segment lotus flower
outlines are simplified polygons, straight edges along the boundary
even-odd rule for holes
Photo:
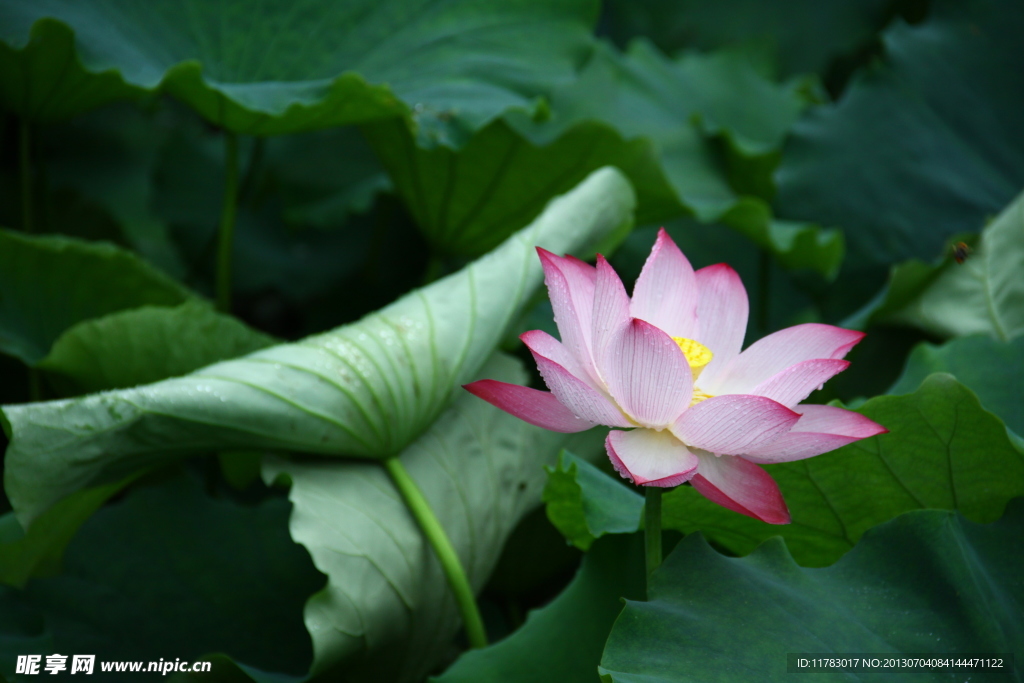
[[[550,392],[486,379],[466,385],[465,389],[526,422],[557,432],[579,432],[600,424],[611,427],[605,448],[617,472],[639,486],[675,487],[687,481],[706,498],[729,509],[775,525],[790,522],[790,515],[776,483],[759,465],[805,459],[887,430],[857,413],[836,407],[800,403],[814,390],[850,364],[842,358],[865,334],[823,324],[802,324],[775,332],[741,351],[748,317],[748,296],[736,271],[722,263],[696,271],[664,230],[660,231],[630,298],[617,274],[600,254],[595,268],[571,256],[560,257],[538,248],[561,341],[538,329],[521,334]]]

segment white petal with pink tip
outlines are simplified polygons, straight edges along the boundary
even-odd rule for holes
[[[665,332],[642,320],[634,319],[609,342],[600,358],[600,371],[612,396],[621,408],[641,426],[660,428],[672,424],[689,404],[693,389],[692,376],[688,362],[676,343]]]
[[[559,364],[536,353],[533,353],[539,371],[545,383],[557,399],[574,415],[584,420],[609,426],[628,427],[633,426],[613,402],[606,396],[569,372]]]
[[[885,428],[859,413],[837,407],[822,405],[796,406],[803,414],[791,431],[774,441],[744,454],[751,461],[764,464],[787,462],[809,458],[839,448],[855,441],[888,432]]]
[[[645,429],[636,429],[631,431],[611,431],[606,440],[606,448],[610,458],[617,471],[624,477],[638,485],[669,487],[680,485],[691,477],[698,465],[698,458],[669,433]]]
[[[587,374],[596,380],[596,374],[590,342],[596,273],[593,268],[575,259],[560,257],[538,248],[556,324],[562,342],[577,359]]]
[[[748,297],[739,275],[727,264],[716,264],[698,270],[695,274],[699,297],[697,315],[700,330],[697,340],[710,349],[715,356],[702,372],[702,383],[712,383],[716,375],[734,358],[740,353],[745,336],[749,310]]]
[[[741,453],[768,443],[786,433],[800,418],[799,414],[768,398],[749,395],[722,395],[705,400],[686,410],[671,428],[672,432],[689,446],[721,454]]]
[[[741,353],[716,375],[713,379],[702,382],[702,388],[713,395],[752,393],[753,389],[783,370],[803,361],[815,359],[840,359],[864,337],[864,333],[817,323],[808,323],[780,330],[756,342]]]
[[[693,487],[706,498],[724,507],[771,524],[787,524],[791,521],[788,509],[775,481],[760,467],[739,457],[733,456],[715,456],[708,453],[697,452],[700,462],[697,472],[690,481]]]
[[[632,317],[644,320],[663,330],[671,337],[695,338],[698,330],[697,316],[698,294],[697,284],[693,269],[689,262],[665,231],[661,229],[651,252],[635,285],[630,310]]]
[[[593,317],[592,343],[596,358],[601,358],[607,345],[631,322],[629,311],[630,300],[620,279],[602,255],[597,256],[597,273]],[[601,369],[598,363],[599,373]]]
[[[849,361],[837,359],[817,359],[801,362],[778,373],[752,390],[750,394],[768,397],[788,407],[795,406],[808,397],[811,393],[828,380],[849,366]]]
[[[593,427],[596,423],[584,420],[576,416],[550,393],[526,387],[493,380],[484,379],[464,386],[465,389],[502,410],[530,424],[552,431],[564,433],[580,432]]]

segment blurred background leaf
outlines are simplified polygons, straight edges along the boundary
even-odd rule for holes
[[[737,555],[745,555],[771,536],[783,536],[794,559],[803,566],[829,566],[852,548],[867,530],[910,510],[925,508],[955,510],[977,522],[990,522],[1000,517],[1009,500],[1024,494],[1024,454],[1009,440],[1004,423],[980,404],[975,394],[948,375],[934,374],[909,396],[876,396],[856,410],[889,429],[889,433],[861,441],[808,460],[764,466],[778,483],[791,511],[793,522],[784,527],[767,525],[716,506],[689,487],[680,487],[664,498],[664,526],[689,533],[700,529],[708,538]]]
[[[216,312],[206,303],[190,301],[174,308],[145,306],[87,320],[71,327],[57,339],[48,355],[36,365],[49,374],[52,383],[63,388],[62,394],[82,394],[147,384],[171,377],[182,376],[211,364],[244,355],[272,345],[273,338],[251,329],[236,319]]]
[[[598,541],[587,554],[576,577],[556,599],[544,607],[531,613],[522,627],[508,638],[487,648],[468,652],[441,676],[430,679],[438,683],[475,683],[479,681],[506,681],[510,683],[581,683],[594,681],[596,667],[612,624],[622,609],[624,599],[641,599],[643,592],[642,540],[638,535],[614,536]]]
[[[224,652],[255,667],[302,674],[312,658],[311,642],[302,624],[302,606],[308,595],[323,585],[323,576],[312,566],[308,554],[288,537],[287,526],[290,504],[274,497],[252,507],[207,497],[195,478],[183,472],[139,487],[123,500],[100,511],[85,525],[67,550],[62,576],[31,581],[22,593],[45,620],[51,652],[100,653],[97,659],[152,660],[173,656],[194,659],[211,652]],[[19,594],[9,591],[0,595],[6,613]],[[102,673],[98,664],[93,675],[96,680],[112,680],[125,674]]]
[[[864,278],[848,281],[845,312],[864,302],[864,293],[880,286],[886,266],[911,258],[930,261],[940,254],[950,236],[974,230],[1010,202],[1024,185],[1024,139],[1017,121],[1024,91],[1024,62],[1016,40],[1024,25],[1024,8],[1019,3],[996,0],[933,0],[922,24],[910,25],[898,18],[883,34],[884,59],[863,69],[837,103],[812,109],[794,128],[776,177],[780,189],[776,204],[780,217],[819,221],[844,228],[850,253],[846,269],[851,277]]]
[[[32,365],[48,354],[53,343],[63,332],[76,323],[113,312],[149,304],[171,306],[183,303],[193,296],[188,290],[132,253],[112,245],[60,237],[28,236],[0,229],[0,349]]]
[[[452,143],[510,107],[531,108],[544,89],[567,79],[589,50],[589,32],[599,8],[590,0],[492,3],[475,0],[387,3],[369,1],[329,5],[313,0],[263,2],[257,11],[239,0],[122,2],[83,5],[63,0],[6,2],[0,17],[6,62],[18,78],[5,78],[4,100],[17,111],[44,120],[67,117],[96,103],[160,89],[175,95],[215,124],[234,132],[263,136],[327,128],[414,112],[418,116],[423,139]],[[74,65],[69,76],[60,67],[69,62]],[[75,88],[61,82],[72,78]]]
[[[931,373],[948,373],[975,392],[984,407],[997,415],[1018,435],[1024,435],[1024,393],[1020,389],[1024,384],[1024,339],[1018,338],[1011,342],[1002,342],[986,336],[970,336],[952,340],[942,345],[923,344],[915,348],[908,359],[904,372],[888,393],[896,395],[914,392]]]
[[[695,0],[611,0],[607,4],[607,17],[602,26],[618,44],[625,45],[635,36],[646,36],[668,54],[694,48],[709,50],[724,46],[738,45],[769,57],[771,65],[783,76],[813,72],[822,73],[838,57],[858,51],[871,42],[875,34],[890,17],[892,3],[887,0],[842,0],[825,4],[809,0],[721,0],[712,4]]]
[[[953,512],[926,510],[911,511],[871,531],[845,558],[826,570],[797,567],[779,539],[767,542],[749,557],[737,559],[720,556],[697,534],[682,541],[654,574],[649,602],[628,601],[611,632],[601,663],[602,680],[665,682],[697,680],[746,681],[753,670],[764,680],[786,680],[788,663],[778,644],[793,653],[886,653],[895,656],[912,653],[959,652],[1012,653],[1024,645],[1024,633],[1019,616],[1024,597],[1016,569],[1023,546],[1015,541],[1024,530],[1024,507],[1018,499],[1001,521],[986,525],[974,523]],[[947,671],[924,672],[888,671],[886,678],[893,681],[948,680]],[[984,670],[971,676],[975,680],[998,681],[1020,673],[1019,664],[1011,670]]]

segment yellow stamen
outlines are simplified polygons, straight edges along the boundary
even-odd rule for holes
[[[693,393],[690,405],[692,407],[697,404],[713,396],[695,387]]]
[[[673,341],[677,344],[689,363],[693,379],[696,380],[700,373],[711,361],[713,357],[713,353],[704,345],[692,339],[677,337],[672,337]]]

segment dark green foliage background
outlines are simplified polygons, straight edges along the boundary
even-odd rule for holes
[[[842,622],[851,606],[812,598],[890,583],[868,606],[893,617],[813,645],[838,651],[927,647],[921,624],[933,619],[936,649],[1000,648],[1024,661],[1019,554],[1024,471],[1024,139],[1019,119],[1024,107],[1024,7],[1013,0],[604,0],[264,0],[102,0],[0,0],[0,390],[5,438],[4,491],[0,496],[0,682],[35,679],[13,673],[20,653],[97,653],[99,660],[211,659],[213,674],[171,677],[199,681],[598,681],[663,680],[772,680],[808,624]],[[462,393],[459,384],[487,376],[543,387],[516,335],[527,329],[555,330],[531,243],[588,258],[604,252],[630,287],[663,225],[697,268],[726,261],[740,273],[751,300],[747,343],[797,322],[826,322],[869,332],[848,358],[853,366],[808,400],[843,402],[891,431],[807,461],[769,466],[792,511],[793,525],[775,528],[715,506],[685,485],[665,496],[666,538],[676,545],[644,602],[640,496],[611,473],[598,430],[568,439],[527,426]],[[420,484],[465,564],[494,646],[467,653],[458,614],[435,557],[376,459],[400,455]],[[219,226],[230,140],[237,140],[239,175],[230,310],[216,310]],[[947,592],[970,591],[968,575],[985,575],[968,631]],[[793,618],[783,623],[756,604],[755,583],[781,592],[767,601]],[[974,250],[963,264],[953,262],[950,245],[963,240]],[[744,646],[746,670],[727,664]]]

